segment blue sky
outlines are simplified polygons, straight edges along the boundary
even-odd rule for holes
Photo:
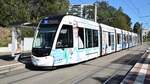
[[[112,6],[116,8],[122,7],[124,13],[128,14],[130,16],[132,23],[133,24],[138,21],[138,22],[142,23],[144,28],[149,28],[150,30],[150,0],[104,0],[106,1]],[[70,0],[70,3],[73,4],[91,4],[95,2],[97,0]],[[98,0],[101,1],[103,0]]]

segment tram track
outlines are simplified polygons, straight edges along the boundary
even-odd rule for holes
[[[42,75],[47,73],[49,72],[44,72],[36,74],[35,74],[21,79],[13,81],[7,84],[11,84],[16,83],[19,81],[20,81],[32,78],[36,76]]]
[[[4,76],[0,76],[0,79],[5,79],[5,81],[8,77],[8,79],[16,77],[19,77],[16,75],[22,75],[23,77],[15,79],[16,80],[11,79],[11,81],[9,81],[5,84],[15,84],[23,82],[24,84],[24,81],[29,81],[33,79],[35,80],[36,78],[45,76],[46,75],[50,76],[50,77],[54,76],[54,78],[59,77],[55,75],[59,73],[67,73],[68,70],[69,75],[72,70],[72,73],[77,73],[75,74],[70,74],[72,75],[68,77],[64,75],[65,78],[60,80],[60,82],[58,83],[58,80],[55,84],[82,84],[81,82],[86,80],[86,79],[90,78],[95,74],[99,72],[105,71],[107,69],[111,69],[115,71],[110,75],[109,74],[109,79],[108,77],[105,81],[101,82],[105,84],[110,84],[110,83],[115,76],[122,71],[124,71],[123,66],[115,68],[116,67],[112,67],[114,63],[119,63],[126,62],[127,65],[133,64],[135,62],[136,64],[135,60],[138,59],[137,56],[123,56],[130,53],[139,55],[138,54],[145,48],[141,49],[140,48],[142,47],[136,47],[136,48],[128,50],[124,50],[117,53],[112,54],[107,56],[102,57],[92,60],[78,64],[74,66],[62,68],[59,68],[55,70],[50,71],[36,70],[34,71],[33,69],[32,71],[27,69],[22,69],[24,70],[14,73],[13,72],[10,74],[4,74]],[[107,58],[115,56],[116,55],[123,55],[112,59],[107,60]],[[82,68],[83,71],[80,71],[80,70],[81,66]],[[105,60],[109,61],[107,62],[103,61]],[[116,60],[118,61],[116,62],[112,62]],[[79,70],[74,70],[77,68]],[[55,80],[52,82],[56,82]],[[32,81],[31,83],[28,84],[32,84]],[[105,64],[100,64],[103,63]],[[83,69],[86,68],[88,69]],[[39,84],[41,83],[36,83]],[[61,74],[60,76],[62,76]],[[94,82],[93,84],[95,84]],[[90,68],[92,69],[89,69]],[[80,72],[77,72],[78,71]],[[29,75],[26,75],[27,74]]]
[[[94,71],[94,70],[92,71],[93,73],[89,74],[88,76],[81,76],[81,77],[79,77],[79,78],[77,77],[78,79],[72,82],[72,84],[80,84],[81,81],[85,80],[85,79],[90,78],[91,76],[100,71],[102,71],[105,70],[107,67],[108,69],[112,69],[110,68],[111,64],[106,65],[104,67],[101,67],[102,68]],[[123,71],[123,69],[122,69],[124,66],[118,67],[118,69],[115,68],[117,70],[109,78],[104,81],[103,84],[108,84],[108,82],[110,82],[110,81],[112,78],[115,77],[120,71]],[[136,60],[137,61],[138,58],[142,57],[140,56],[137,58],[136,56],[133,56],[131,59],[129,57],[130,61],[129,61],[126,63],[128,65],[128,64],[131,64],[134,61]],[[90,72],[86,72],[81,75],[83,75]],[[130,68],[131,69],[133,66]],[[138,49],[140,49],[140,47]],[[131,51],[129,53],[131,53]],[[121,56],[124,57],[124,56]],[[134,63],[135,64],[136,62]],[[135,53],[135,52],[134,53]],[[143,54],[143,53],[142,54]],[[141,54],[140,54],[141,55]],[[121,82],[121,81],[120,81]],[[63,83],[62,83],[63,84]]]
[[[121,69],[125,66],[121,66],[123,67],[119,67],[119,69],[110,76],[103,84],[111,84],[109,82],[119,73],[121,73],[119,72],[123,70]],[[126,64],[131,64],[129,63],[133,62],[133,60],[137,60],[138,61],[136,56],[132,57],[132,59]],[[133,66],[131,67],[129,71],[132,69],[136,62],[135,62]],[[143,52],[143,54],[144,54],[144,53]],[[128,72],[127,71],[127,73],[128,73]],[[124,77],[125,77],[125,76],[124,75]],[[120,82],[121,82],[121,81],[120,80]],[[111,81],[111,83],[112,83],[112,82]]]
[[[107,84],[112,78],[116,76],[117,73],[120,73],[118,71],[122,71],[125,70],[121,68],[123,68],[123,66],[118,68],[117,70],[116,69],[117,68],[110,68],[111,64],[108,64],[104,66],[97,70],[95,70],[83,73],[82,74],[83,76],[77,77],[77,80],[73,81],[72,84],[80,84],[80,82],[88,78],[89,78],[96,73],[100,71],[102,71],[106,69],[106,68],[109,69],[114,69],[116,70],[106,81],[102,84]],[[84,76],[85,73],[86,74],[90,72],[93,72],[87,76]],[[133,59],[129,61],[128,64],[132,62]],[[137,59],[135,56],[134,59]],[[64,84],[63,82],[62,84]],[[132,68],[132,67],[131,66],[131,68]],[[121,81],[120,80],[120,82],[121,82]]]

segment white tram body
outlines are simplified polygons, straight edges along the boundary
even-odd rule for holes
[[[116,51],[118,51],[122,50],[122,39],[123,35],[122,34],[122,30],[118,28],[115,28],[116,32]]]
[[[114,52],[115,52],[115,28],[104,24],[100,24],[102,31],[102,55],[107,54]]]
[[[132,32],[132,45],[135,46],[138,44],[137,35],[137,34]]]
[[[133,46],[132,41],[132,33],[130,32],[128,32],[128,46],[129,48]]]
[[[127,38],[128,34],[131,35],[135,35],[133,36],[132,37],[132,46],[134,46],[136,41],[133,40],[136,39],[136,34],[132,34],[126,31],[103,24],[99,24],[95,22],[80,18],[75,16],[68,15],[66,16],[53,16],[47,17],[41,20],[36,30],[36,31],[32,47],[32,54],[31,58],[32,62],[35,66],[58,66],[62,65],[78,63],[84,61],[101,56],[102,55],[108,54],[123,49],[128,48]]]
[[[128,33],[128,32],[124,30],[122,30],[123,39],[122,40],[122,49],[124,49],[128,48],[128,44],[127,41],[128,37],[127,39]]]
[[[34,53],[32,55],[33,64],[37,66],[55,66],[69,64],[81,62],[87,60],[100,56],[100,35],[98,35],[99,33],[99,24],[92,21],[87,20],[79,18],[80,17],[70,16],[64,16],[58,25],[58,28],[56,32],[55,30],[55,35],[53,40],[54,40],[51,46],[50,47],[50,51],[47,52],[51,52],[45,56],[41,56],[37,57]],[[45,23],[41,23],[40,24],[44,25],[48,25],[50,24],[46,22],[50,19],[48,18],[49,19],[45,19]],[[35,50],[33,46],[32,53]],[[40,30],[37,30],[37,35],[39,31]],[[45,53],[45,52],[43,49],[43,53]],[[43,48],[46,50],[46,47]],[[37,39],[35,36],[35,40]],[[36,44],[36,42],[32,45]],[[38,52],[35,51],[37,54]],[[37,44],[40,45],[40,44],[41,43]],[[44,20],[42,21],[44,22]],[[40,52],[42,52],[41,50]]]

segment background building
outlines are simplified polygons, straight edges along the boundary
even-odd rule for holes
[[[145,36],[147,36],[150,31],[150,29],[143,29],[142,31],[142,35]]]
[[[143,29],[142,32],[143,41],[146,42],[146,41],[150,41],[150,29]]]

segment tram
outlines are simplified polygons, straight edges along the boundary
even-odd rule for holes
[[[69,15],[65,15],[67,16],[50,16],[45,18],[40,21],[35,34],[33,43],[32,48],[32,53],[31,58],[33,65],[46,67],[47,66],[57,66],[71,64],[77,63],[91,59],[104,55],[124,49],[131,47],[138,45],[137,44],[135,40],[137,39],[137,34],[133,33],[123,30],[116,28],[103,24],[99,24],[95,22],[78,17]]]

